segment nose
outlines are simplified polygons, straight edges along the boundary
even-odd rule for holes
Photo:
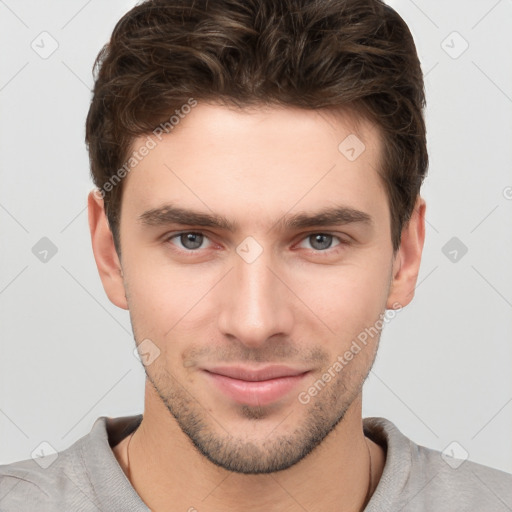
[[[255,261],[248,262],[238,255],[234,253],[234,267],[223,284],[221,300],[221,310],[218,316],[218,327],[223,334],[231,338],[235,338],[249,348],[255,348],[264,344],[273,336],[279,335],[289,338],[293,324],[293,293],[282,283],[286,281],[268,255],[269,251],[263,251]]]

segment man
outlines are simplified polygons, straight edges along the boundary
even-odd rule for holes
[[[0,510],[229,511],[328,511],[511,510],[511,480],[508,474],[467,461],[455,470],[436,451],[416,445],[385,418],[362,418],[362,387],[374,361],[383,324],[413,299],[424,244],[425,202],[419,193],[428,165],[422,109],[425,103],[421,70],[411,34],[398,14],[378,0],[281,1],[259,0],[202,1],[157,0],[141,3],[122,18],[97,60],[98,72],[85,132],[96,190],[89,195],[89,222],[94,254],[105,292],[114,304],[128,311],[146,375],[144,415],[119,418],[99,417],[90,433],[63,451],[48,468],[30,459],[0,467]]]

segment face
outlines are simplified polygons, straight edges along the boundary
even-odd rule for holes
[[[200,452],[216,465],[241,473],[263,473],[288,468],[306,456],[338,425],[358,398],[375,356],[379,335],[368,336],[363,345],[360,334],[377,324],[387,308],[391,309],[393,278],[398,263],[392,252],[389,208],[383,183],[377,173],[381,149],[377,130],[361,119],[356,128],[350,117],[289,108],[242,111],[200,102],[172,133],[164,136],[124,180],[120,227],[122,283],[136,340],[160,355],[144,368],[161,411],[172,415]],[[360,349],[350,360],[345,356],[355,341]],[[142,137],[134,142],[133,149],[144,145],[148,137]]]

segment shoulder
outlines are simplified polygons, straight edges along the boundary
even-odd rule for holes
[[[137,497],[118,464],[111,449],[126,433],[137,426],[143,416],[136,416],[113,418],[102,416],[96,419],[90,431],[66,449],[41,457],[0,465],[0,512],[8,512],[72,510],[78,512],[85,512],[112,509],[111,505],[119,499],[136,501]],[[145,509],[139,506],[138,510]]]
[[[96,509],[84,506],[86,501],[94,500],[88,481],[81,462],[82,438],[68,448],[58,453],[35,459],[27,459],[0,466],[0,511],[5,512],[15,511],[20,512],[37,510],[43,512],[57,509],[56,506],[72,505],[74,510],[86,511]]]
[[[447,510],[454,512],[485,510],[487,512],[512,510],[512,475],[468,460],[452,458],[439,451],[416,444],[399,431],[393,423],[383,418],[368,418],[364,420],[365,433],[387,449],[385,468],[374,496],[377,501],[382,499],[393,502],[391,510],[398,506],[408,511]],[[378,510],[371,507],[367,510]],[[380,511],[388,509],[380,507]],[[370,505],[374,501],[373,496]]]
[[[0,466],[0,512],[49,512],[67,510],[75,512],[96,512],[100,510],[130,510],[140,512],[149,511],[124,474],[112,450],[123,438],[137,428],[142,419],[142,414],[115,418],[101,416],[95,421],[90,432],[79,439],[66,449],[45,457],[24,460]]]
[[[438,497],[438,501],[450,499],[454,503],[458,503],[461,510],[472,510],[501,511],[510,510],[512,506],[512,475],[496,469],[463,459],[457,459],[439,451],[411,443],[412,458],[411,485],[420,490],[423,486],[426,492]]]

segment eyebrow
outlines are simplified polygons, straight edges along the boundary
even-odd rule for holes
[[[215,228],[231,232],[236,232],[239,226],[222,215],[206,213],[183,208],[171,204],[167,204],[160,207],[147,210],[138,217],[140,223],[147,226],[162,226],[174,224]],[[374,220],[368,213],[346,206],[326,207],[315,213],[300,212],[292,215],[285,215],[274,224],[274,229],[285,231],[301,229],[311,227],[337,225],[344,225],[358,223],[369,226],[374,225]]]

